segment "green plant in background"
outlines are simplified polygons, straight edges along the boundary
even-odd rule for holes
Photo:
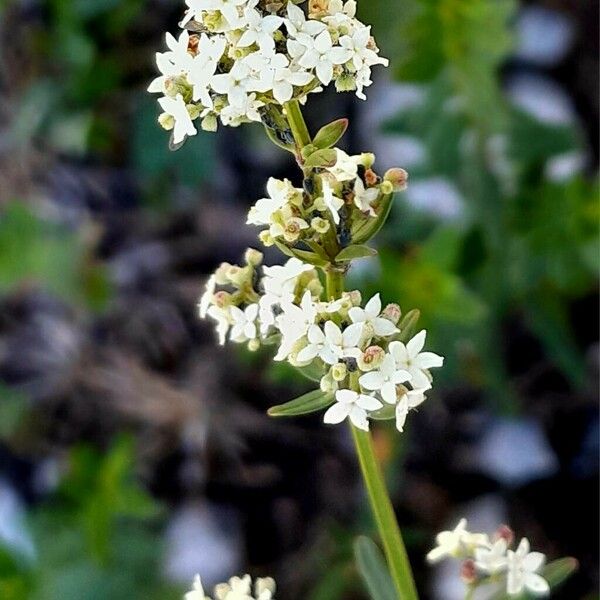
[[[94,599],[137,597],[162,599],[176,596],[177,590],[161,581],[158,566],[162,548],[160,538],[160,509],[135,481],[133,471],[133,445],[130,439],[122,437],[116,440],[107,453],[102,453],[90,446],[76,446],[70,452],[66,471],[55,493],[28,515],[27,528],[33,541],[33,555],[24,555],[13,547],[0,547],[0,596],[5,600],[64,600],[85,598]]]

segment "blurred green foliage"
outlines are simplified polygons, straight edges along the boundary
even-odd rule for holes
[[[176,598],[182,592],[161,581],[158,561],[162,551],[160,532],[160,508],[135,481],[133,470],[133,444],[129,438],[117,439],[106,455],[89,446],[76,446],[70,453],[67,471],[55,493],[44,503],[30,512],[27,523],[35,548],[34,556],[26,556],[10,546],[0,547],[0,597],[4,600],[67,600],[73,599],[106,600],[116,598]]]

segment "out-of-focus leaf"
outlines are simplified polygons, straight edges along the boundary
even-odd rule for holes
[[[401,320],[398,325],[401,333],[396,337],[400,342],[407,343],[414,336],[420,316],[420,310],[416,309],[413,309],[406,314]]]
[[[332,122],[322,127],[315,136],[313,141],[313,145],[320,149],[325,149],[333,147],[345,133],[348,127],[349,119],[343,118]]]
[[[360,221],[352,226],[351,237],[353,245],[362,245],[374,237],[381,229],[385,223],[390,213],[394,198],[394,194],[388,194],[383,197],[377,210],[377,216],[375,217]]]
[[[356,539],[354,546],[357,567],[372,600],[399,600],[382,555],[379,549],[371,539],[364,536],[361,536]]]
[[[377,255],[377,251],[374,249],[364,245],[351,245],[343,249],[334,259],[338,262],[345,262],[363,258],[368,258],[373,257]]]
[[[333,393],[326,393],[319,390],[312,391],[284,404],[272,407],[268,410],[268,414],[273,417],[288,417],[304,415],[319,411],[331,405],[334,401],[334,397]]]
[[[21,394],[5,386],[0,383],[0,440],[5,440],[13,435],[26,416],[28,409],[27,398]]]

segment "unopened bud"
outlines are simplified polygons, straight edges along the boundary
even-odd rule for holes
[[[366,184],[371,187],[375,185],[379,182],[379,178],[377,174],[370,168],[367,168],[364,176]]]
[[[227,273],[232,266],[230,263],[223,262],[218,268],[215,272],[215,280],[218,285],[226,285],[230,283]]]
[[[258,339],[254,339],[249,341],[247,347],[250,352],[256,352],[260,347],[260,342]]]
[[[175,120],[173,116],[166,113],[162,113],[158,118],[158,122],[161,127],[166,130],[169,131],[173,129],[175,124]]]
[[[265,230],[261,232],[260,233],[258,237],[262,244],[266,247],[270,247],[274,245],[274,241],[269,231]]]
[[[358,359],[358,366],[361,371],[369,371],[377,369],[382,364],[385,357],[385,351],[379,346],[370,346],[365,351]]]
[[[390,181],[383,181],[380,186],[380,190],[383,195],[387,195],[392,194],[395,190],[395,189],[393,185]]]
[[[213,301],[216,306],[220,308],[226,308],[232,304],[232,295],[225,291],[220,291],[216,293],[213,298]]]
[[[336,391],[338,388],[337,382],[333,380],[333,379],[330,373],[328,373],[320,379],[320,389],[325,393]]]
[[[259,266],[262,262],[263,258],[263,253],[257,250],[252,248],[247,248],[245,255],[245,262],[249,265],[255,267]]]
[[[384,180],[390,182],[393,186],[394,191],[403,191],[407,188],[408,174],[404,169],[400,168],[392,168],[387,171],[384,176]]]
[[[470,585],[474,583],[477,579],[477,572],[474,560],[468,559],[462,563],[460,572],[460,576],[462,580],[465,584]]]
[[[212,132],[216,132],[218,128],[218,123],[216,115],[211,113],[204,117],[201,122],[201,129],[205,131]]]
[[[397,325],[401,317],[401,309],[399,305],[394,303],[391,303],[386,306],[381,314],[381,317],[387,319],[395,325]]]
[[[509,526],[504,524],[499,527],[496,531],[494,536],[495,540],[504,539],[509,547],[511,546],[514,540],[514,532]]]
[[[345,292],[343,295],[344,298],[348,298],[352,305],[353,306],[360,306],[362,301],[362,296],[360,291],[358,290],[352,290],[354,291]]]
[[[375,154],[369,152],[367,153],[361,153],[359,160],[359,163],[363,165],[367,170],[372,168],[375,161]]]
[[[331,367],[330,372],[332,377],[334,381],[339,382],[343,381],[346,378],[348,370],[346,365],[342,363],[339,363]]]
[[[316,217],[311,220],[311,226],[317,233],[324,234],[330,229],[330,222],[320,217]]]

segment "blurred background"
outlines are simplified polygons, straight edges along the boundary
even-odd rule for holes
[[[157,104],[144,90],[154,75],[154,53],[163,48],[165,31],[175,32],[184,4],[170,0],[5,0],[1,3],[0,52],[0,596],[4,600],[178,599],[198,571],[209,585],[241,572],[276,576],[284,600],[362,600],[367,597],[353,565],[352,540],[359,531],[375,535],[346,428],[323,427],[318,417],[273,422],[265,409],[307,391],[309,384],[265,354],[217,347],[211,325],[198,321],[195,305],[207,275],[222,261],[238,261],[247,245],[257,245],[256,232],[244,224],[247,208],[263,195],[267,176],[298,178],[290,157],[268,143],[259,124],[199,135],[174,154],[167,150],[168,135],[156,124]],[[377,451],[384,464],[423,600],[462,599],[456,563],[429,569],[423,561],[436,533],[466,515],[474,529],[491,531],[505,521],[551,558],[573,555],[581,569],[555,597],[570,600],[598,598],[598,7],[596,2],[478,0],[359,0],[359,9],[392,65],[369,91],[368,104],[335,92],[312,97],[307,117],[313,129],[341,115],[352,119],[345,147],[351,151],[375,150],[378,172],[399,165],[411,172],[409,191],[397,197],[391,219],[379,240],[380,258],[363,262],[351,272],[352,285],[400,303],[404,311],[420,307],[429,346],[447,357],[434,392],[401,436],[385,424],[375,427]]]

